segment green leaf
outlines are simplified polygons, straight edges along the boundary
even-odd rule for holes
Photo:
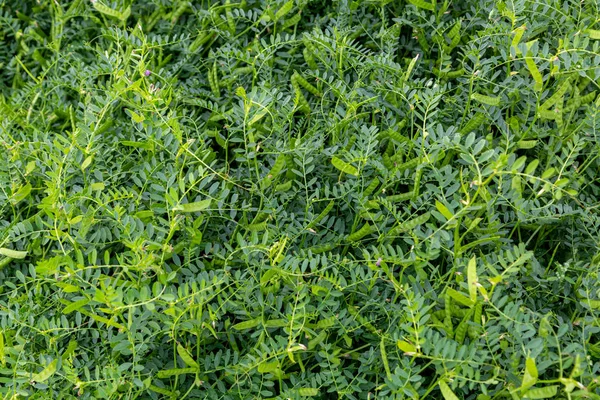
[[[534,159],[534,160],[530,162],[528,166],[526,168],[524,173],[527,175],[532,175],[536,169],[539,164],[539,160],[538,159]]]
[[[25,174],[28,175],[32,172],[33,172],[36,167],[36,161],[31,161],[27,163],[25,170]]]
[[[527,159],[527,157],[526,156],[522,156],[518,158],[511,167],[511,171],[515,172],[522,168],[522,167],[525,163]]]
[[[79,313],[80,312],[85,315],[88,316],[96,321],[104,324],[110,326],[114,327],[122,331],[126,331],[127,329],[123,325],[116,322],[112,320],[88,311],[84,309],[79,309]]]
[[[418,54],[413,58],[412,58],[408,66],[404,76],[404,80],[407,81],[409,80],[412,72],[419,58],[419,54]],[[416,0],[414,1],[418,2],[423,5],[428,5],[430,4],[420,0]],[[433,5],[431,5],[431,9],[433,12]],[[413,2],[410,0],[409,0],[409,1]]]
[[[63,353],[61,357],[62,361],[69,359],[70,356],[73,355],[78,346],[78,344],[76,340],[70,340],[67,347]]]
[[[265,108],[257,112],[251,120],[249,121],[248,126],[252,126],[253,125],[259,121],[266,115],[268,114],[268,109]]]
[[[454,215],[450,211],[444,204],[437,200],[435,202],[437,210],[447,219],[445,220],[450,220],[452,219]]]
[[[82,171],[84,171],[88,168],[91,163],[93,159],[93,156],[89,156],[82,162],[81,167]]]
[[[550,167],[542,173],[541,178],[544,179],[548,179],[552,177],[555,173],[556,171],[554,167]]]
[[[259,373],[263,374],[270,373],[274,372],[279,369],[279,361],[275,360],[277,361],[268,362],[264,361],[258,365],[257,369]]]
[[[431,11],[434,11],[434,5],[431,3],[427,2],[423,0],[409,0],[409,4],[410,3],[416,6],[416,7]]]
[[[586,299],[581,303],[585,304],[594,310],[600,310],[600,300]]]
[[[10,200],[11,204],[15,205],[24,200],[29,196],[32,190],[32,187],[30,183],[27,183],[27,184],[23,186],[16,192],[11,196]]]
[[[104,182],[96,182],[92,184],[91,183],[90,188],[94,191],[101,191],[105,189],[105,185]]]
[[[66,307],[62,310],[63,314],[68,314],[79,309],[84,306],[88,304],[90,301],[89,299],[82,299],[71,303]]]
[[[143,122],[145,119],[146,118],[142,115],[140,115],[135,112],[131,110],[128,110],[128,111],[131,115],[131,116],[134,121],[134,122],[139,123]]]
[[[148,219],[154,216],[154,211],[150,210],[143,210],[139,211],[134,214],[135,216],[136,217],[142,220]]]
[[[398,348],[404,352],[405,353],[416,353],[417,351],[416,347],[413,345],[405,341],[399,340],[397,343]]]

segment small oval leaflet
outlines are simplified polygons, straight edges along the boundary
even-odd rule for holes
[[[88,156],[81,164],[81,170],[84,171],[85,171],[87,167],[89,167],[92,162],[92,161],[94,158],[94,156]]]
[[[525,170],[525,175],[531,175],[536,169],[539,164],[539,160],[537,159],[533,159],[528,165]]]

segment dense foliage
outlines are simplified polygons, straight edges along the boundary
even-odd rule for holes
[[[0,393],[3,398],[68,399],[252,399],[402,399],[600,399],[600,288],[598,277],[600,258],[600,4],[595,0],[374,0],[110,1],[0,0]]]

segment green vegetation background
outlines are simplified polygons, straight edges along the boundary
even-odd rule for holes
[[[218,1],[0,0],[0,395],[5,399],[269,399],[600,399],[599,175],[600,169],[600,5],[597,0],[357,1],[270,0]]]

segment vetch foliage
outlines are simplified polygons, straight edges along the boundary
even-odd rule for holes
[[[0,393],[3,398],[66,399],[302,399],[600,399],[600,287],[599,283],[600,119],[600,6],[594,1],[290,0],[164,1],[0,0],[0,333]]]

